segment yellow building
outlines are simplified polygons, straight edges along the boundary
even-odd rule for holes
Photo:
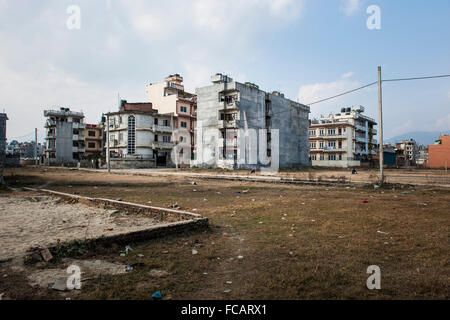
[[[103,144],[103,129],[102,125],[85,124],[87,125],[84,131],[84,135],[86,140],[85,143],[85,151],[84,158],[88,160],[94,160],[102,158]]]

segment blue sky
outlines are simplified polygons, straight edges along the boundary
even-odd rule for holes
[[[280,90],[293,100],[308,103],[376,81],[377,66],[382,65],[384,78],[450,74],[450,0],[423,1],[389,0],[221,0],[162,1],[134,0],[0,0],[0,109],[8,112],[8,139],[29,135],[37,127],[43,138],[43,110],[61,105],[85,112],[88,122],[98,122],[102,113],[117,108],[117,94],[130,101],[145,101],[145,84],[162,81],[167,74],[178,73],[184,75],[186,87],[191,91],[209,83],[209,77],[216,72],[226,73],[237,80],[254,82],[264,90]],[[442,131],[450,129],[450,78],[384,84],[385,138],[411,131]],[[377,92],[375,86],[313,107],[311,117],[326,115],[343,107],[360,104],[366,107],[367,114],[377,119]],[[375,4],[381,8],[381,30],[370,30],[366,27],[367,7]],[[66,25],[68,5],[78,5],[81,10],[81,29],[69,30]]]

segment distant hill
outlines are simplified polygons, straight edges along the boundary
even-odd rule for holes
[[[440,135],[450,134],[450,130],[446,130],[448,131],[441,131],[443,132],[438,131],[434,132],[426,132],[420,131],[414,132],[410,132],[393,137],[389,139],[385,140],[385,143],[389,143],[394,144],[402,140],[407,140],[414,139],[418,144],[425,145],[432,145],[438,139]]]

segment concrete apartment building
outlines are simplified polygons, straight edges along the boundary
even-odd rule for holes
[[[85,145],[85,149],[84,158],[88,160],[92,160],[97,161],[103,157],[103,126],[101,125],[90,124],[86,124],[83,134],[86,140]]]
[[[193,94],[186,92],[183,83],[183,78],[178,74],[167,76],[164,81],[146,86],[146,91],[149,102],[162,114],[172,114],[177,117],[174,120],[175,128],[178,128],[177,133],[174,137],[178,145],[176,151],[187,157],[186,161],[188,166],[195,157],[195,138],[194,131],[196,126],[197,108],[197,97]]]
[[[308,156],[308,118],[310,111],[309,107],[285,98],[283,94],[278,92],[268,93],[261,90],[257,85],[250,83],[244,84],[237,82],[225,75],[217,74],[211,77],[212,85],[196,89],[197,99],[197,158],[196,165],[203,168],[216,167],[232,169],[258,169],[270,167],[274,162],[271,156],[278,156],[273,146],[271,129],[279,129],[279,168],[291,168],[311,165]],[[267,129],[266,142],[256,133],[255,141],[251,143],[257,155],[263,154],[270,164],[261,162],[261,158],[250,160],[250,156],[246,150],[249,145],[246,135],[246,129]],[[205,134],[207,130],[217,132],[217,137],[212,140]],[[241,154],[242,150],[247,154]]]
[[[354,106],[351,108],[342,108],[340,113],[334,114],[318,119],[312,120],[309,129],[309,138],[310,156],[313,166],[334,167],[356,167],[361,166],[361,161],[369,161],[376,154],[377,142],[373,137],[377,134],[377,130],[374,128],[377,124],[374,119],[363,115],[364,107],[360,106]]]
[[[7,115],[4,113],[0,113],[0,183],[2,184],[4,183],[3,172],[5,166],[6,160],[6,145],[7,147],[6,140],[6,123],[8,119]]]
[[[172,138],[172,134],[176,117],[170,114],[159,114],[157,110],[153,109],[152,103],[129,103],[125,100],[121,100],[120,111],[107,114],[109,117],[109,143],[112,167],[137,168],[147,168],[159,166],[172,166],[171,153],[173,147]],[[104,131],[108,132],[106,126]],[[107,141],[104,148],[107,148]]]
[[[450,135],[446,135],[438,137],[439,138],[434,145],[428,145],[428,160],[427,167],[432,168],[443,168],[448,169],[450,165]]]
[[[45,110],[43,115],[47,118],[45,126],[46,130],[46,147],[44,163],[48,165],[60,165],[71,164],[73,165],[83,159],[83,155],[85,151],[85,137],[83,133],[85,128],[84,119],[84,114],[81,112],[76,112],[72,111],[68,108],[60,108],[60,110]]]
[[[415,166],[416,164],[416,160],[418,148],[417,144],[412,138],[411,140],[407,140],[401,141],[398,143],[396,143],[396,147],[398,166]]]

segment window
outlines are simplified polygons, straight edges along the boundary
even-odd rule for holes
[[[119,142],[120,144],[123,140],[123,133],[119,133]]]
[[[330,147],[335,148],[336,146],[336,142],[334,141],[329,141],[328,143],[328,147]]]
[[[310,130],[309,133],[310,136],[312,137],[316,136],[316,130]]]
[[[322,154],[320,154],[320,160],[324,160],[324,155]]]
[[[187,122],[183,121],[182,122],[181,120],[180,125],[182,128],[187,128]]]
[[[310,145],[310,149],[316,149],[316,142],[311,142]]]
[[[335,161],[336,159],[336,155],[328,155],[328,160]]]
[[[95,142],[89,142],[88,144],[88,148],[92,148],[90,149],[96,148],[96,146]]]
[[[91,137],[95,137],[95,131],[88,131],[88,136]]]
[[[324,147],[324,142],[320,142],[319,145],[320,149],[323,149]]]
[[[172,140],[170,138],[172,137],[169,136],[163,136],[163,142],[169,142]]]
[[[342,158],[342,154],[339,155],[339,159],[341,162]]]
[[[135,129],[136,121],[134,116],[129,116],[128,121],[128,144],[127,148],[128,154],[135,154],[136,149],[135,138],[135,133],[136,133]]]
[[[320,129],[320,136],[324,136],[324,129]]]
[[[187,107],[185,106],[180,106],[180,112],[187,113]]]
[[[315,161],[317,157],[316,155],[311,155],[311,160],[314,160]]]
[[[334,136],[335,134],[335,129],[328,129],[328,135],[330,136]]]

